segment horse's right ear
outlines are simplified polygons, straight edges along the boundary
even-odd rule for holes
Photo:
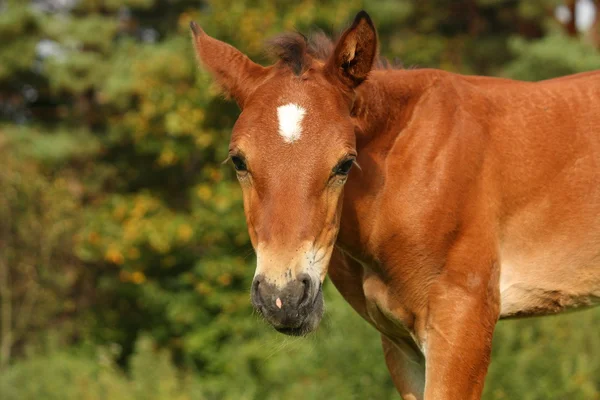
[[[356,16],[351,26],[341,36],[336,46],[332,55],[327,62],[326,67],[330,75],[338,80],[349,89],[353,89],[365,80],[372,68],[377,52],[377,34],[373,22],[369,16],[365,11],[361,11]]]
[[[246,56],[232,46],[209,36],[193,21],[189,24],[192,31],[194,45],[200,64],[208,70],[227,95],[233,97],[242,109],[247,98],[267,75],[268,69],[253,62]]]

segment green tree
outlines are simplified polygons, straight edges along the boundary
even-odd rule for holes
[[[408,0],[296,1],[165,1],[153,0],[47,2],[10,0],[0,3],[0,156],[4,163],[0,176],[0,300],[0,322],[2,362],[26,360],[8,368],[12,393],[42,396],[57,386],[19,392],[23,377],[40,374],[40,365],[66,362],[90,376],[101,376],[89,354],[65,361],[64,353],[41,352],[50,335],[65,345],[115,348],[109,354],[131,373],[133,384],[114,371],[114,385],[132,396],[144,397],[152,391],[171,398],[195,389],[207,399],[273,398],[308,396],[312,398],[396,398],[383,362],[378,334],[353,313],[332,287],[326,286],[328,313],[321,330],[311,338],[292,340],[274,333],[251,312],[248,290],[255,265],[247,235],[239,188],[230,167],[221,165],[226,156],[229,133],[239,111],[233,103],[223,100],[206,73],[196,66],[188,25],[193,18],[210,34],[236,46],[258,62],[268,62],[262,49],[265,39],[293,28],[305,33],[317,28],[335,36],[360,8],[367,8],[378,26],[382,54],[409,67],[435,67],[457,72],[497,75],[532,80],[600,68],[593,32],[577,34],[570,23],[563,25],[553,17],[558,0],[531,2],[506,0],[416,1]],[[598,325],[598,310],[554,319],[502,323],[498,328],[486,396],[490,398],[594,398],[599,393],[598,338],[577,328]],[[142,380],[140,373],[157,353],[166,386]],[[187,377],[180,382],[166,358],[170,355]],[[569,335],[569,351],[561,345]],[[28,317],[25,326],[16,315]]]

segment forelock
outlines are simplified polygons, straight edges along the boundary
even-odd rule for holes
[[[335,47],[335,41],[322,31],[318,29],[308,37],[298,32],[284,33],[273,38],[267,42],[267,54],[272,58],[281,62],[283,65],[288,67],[298,76],[308,69],[314,60],[325,62],[333,52]],[[403,69],[402,63],[396,58],[393,63],[386,59],[378,56],[373,66],[374,69]]]
[[[333,51],[334,45],[331,39],[321,31],[317,31],[309,37],[297,32],[281,34],[275,37],[268,42],[268,51],[269,55],[276,57],[286,66],[292,69],[295,75],[299,75],[311,66],[312,60],[318,60],[325,61]]]

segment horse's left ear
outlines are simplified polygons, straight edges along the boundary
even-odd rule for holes
[[[369,16],[365,11],[361,11],[356,16],[351,26],[343,33],[338,42],[332,55],[328,61],[326,67],[329,73],[347,87],[353,89],[365,80],[372,68],[377,52],[377,34],[373,22]]]
[[[227,94],[234,98],[242,109],[247,98],[265,78],[268,72],[268,68],[263,67],[253,62],[244,54],[232,46],[209,36],[195,23],[195,22],[191,21],[190,26],[192,31],[195,50],[201,64],[212,74],[214,78]]]

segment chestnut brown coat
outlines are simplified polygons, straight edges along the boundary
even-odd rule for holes
[[[352,307],[381,333],[386,362],[403,399],[479,399],[490,359],[493,330],[499,318],[540,315],[599,304],[600,294],[600,72],[592,72],[535,83],[459,75],[431,69],[395,70],[377,66],[377,35],[369,16],[362,11],[334,46],[322,38],[311,44],[298,35],[285,35],[273,43],[280,60],[269,68],[260,66],[229,45],[210,37],[192,22],[194,42],[200,62],[243,110],[232,132],[230,154],[242,187],[249,233],[257,255],[257,269],[251,292],[254,306],[279,331],[296,336],[316,329],[323,311],[321,285],[327,274]]]

